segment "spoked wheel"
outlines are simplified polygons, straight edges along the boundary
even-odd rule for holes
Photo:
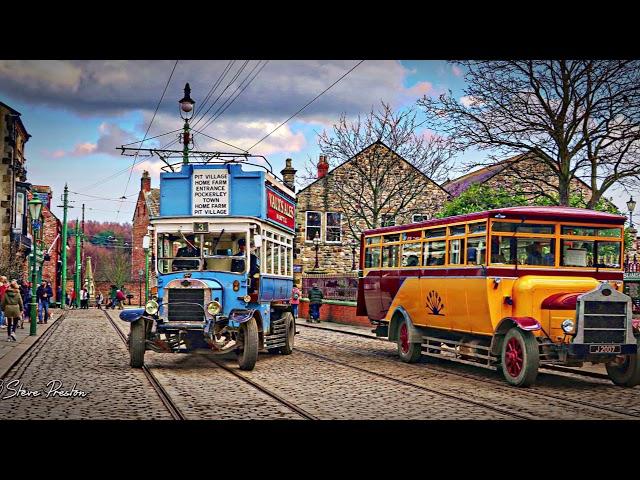
[[[145,346],[146,335],[145,328],[145,321],[143,318],[131,323],[130,328],[129,342],[130,366],[134,368],[142,368],[144,364]]]
[[[409,343],[409,333],[407,321],[403,320],[399,328],[398,343],[398,353],[402,361],[408,363],[415,363],[421,358],[421,343]]]
[[[254,367],[258,357],[258,331],[255,317],[241,324],[239,335],[243,346],[237,351],[240,370],[252,370]]]
[[[606,364],[605,366],[609,377],[614,384],[625,387],[632,387],[640,384],[640,356],[636,354],[619,356],[612,362]]]
[[[520,330],[518,327],[514,327],[509,330],[505,336],[502,347],[502,368],[503,374],[508,383],[515,386],[522,387],[526,387],[532,385],[535,381],[538,373],[539,363],[539,348],[538,343],[534,335],[530,332]]]

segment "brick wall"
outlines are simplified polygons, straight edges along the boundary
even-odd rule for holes
[[[51,248],[50,254],[50,260],[43,262],[42,278],[50,282],[54,293],[54,298],[57,298],[57,291],[60,279],[60,272],[58,266],[58,261],[60,258],[61,239],[56,237],[61,234],[61,223],[54,214],[53,215],[45,205],[42,212],[43,220],[43,234],[42,239],[44,243],[45,252]]]
[[[364,326],[368,327],[372,326],[367,316],[356,316],[356,305],[341,305],[324,303],[320,309],[320,319],[323,321],[330,321],[343,324],[351,325]],[[299,307],[298,316],[305,319],[309,317],[309,302],[302,300]]]

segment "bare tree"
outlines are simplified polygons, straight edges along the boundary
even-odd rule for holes
[[[454,98],[451,92],[436,98],[424,97],[418,101],[428,115],[427,123],[432,128],[450,138],[456,148],[463,150],[471,146],[494,151],[487,162],[477,162],[468,166],[486,165],[496,160],[496,155],[522,155],[521,160],[537,159],[551,175],[547,178],[537,173],[530,179],[542,196],[557,197],[561,205],[569,205],[572,179],[581,178],[591,187],[592,195],[586,204],[593,209],[607,190],[617,183],[627,186],[636,185],[640,176],[640,62],[623,60],[610,61],[514,60],[509,61],[469,61],[455,62],[466,69],[465,78],[467,86],[461,99]]]
[[[102,268],[101,270],[102,278],[120,287],[121,286],[130,279],[131,260],[129,255],[123,252],[116,250],[102,260]]]
[[[330,132],[324,131],[319,137],[319,146],[323,154],[327,156],[330,167],[338,167],[348,161],[344,168],[331,182],[331,195],[340,207],[352,235],[355,239],[363,229],[380,227],[384,214],[394,217],[407,214],[412,204],[427,191],[431,183],[424,175],[437,182],[445,177],[451,156],[448,142],[439,137],[416,134],[417,124],[415,109],[395,113],[388,104],[381,102],[381,107],[368,113],[363,119],[360,115],[354,122],[349,122],[344,114]],[[315,180],[315,170],[307,167],[306,181]]]

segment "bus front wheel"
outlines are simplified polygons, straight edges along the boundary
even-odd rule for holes
[[[240,370],[252,370],[254,367],[258,357],[258,331],[255,317],[241,324],[240,334],[242,345],[241,349],[238,352],[238,359]]]
[[[537,377],[539,365],[539,345],[533,333],[524,331],[517,327],[513,327],[506,334],[502,346],[501,359],[503,375],[509,384],[520,387],[526,387],[532,385],[535,381]]]
[[[401,360],[407,363],[415,363],[421,358],[421,349],[422,345],[419,343],[409,343],[409,328],[406,320],[403,320],[399,327],[398,336],[398,353]]]
[[[129,346],[130,360],[130,366],[134,368],[142,368],[144,364],[145,346],[145,320],[141,318],[135,321],[130,324]]]
[[[640,384],[640,356],[637,354],[633,354],[622,357],[618,357],[618,359],[605,365],[610,380],[616,385],[626,387],[632,387]]]

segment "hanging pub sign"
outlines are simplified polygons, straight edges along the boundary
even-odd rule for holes
[[[295,206],[291,201],[286,200],[267,188],[267,218],[274,221],[279,224],[287,227],[294,230],[295,224]]]
[[[226,169],[194,169],[192,177],[192,216],[228,215],[229,193],[229,181]]]

